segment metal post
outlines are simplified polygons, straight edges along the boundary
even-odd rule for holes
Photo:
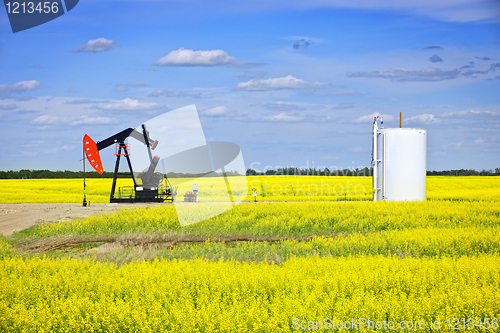
[[[375,118],[373,126],[373,157],[374,161],[373,168],[373,201],[377,201],[377,195],[378,175],[378,164],[377,143],[377,134],[378,128],[377,123]]]
[[[120,146],[117,157],[114,174],[112,186],[110,197],[110,203],[113,202],[116,185],[117,178],[119,167],[121,152],[121,146]]]
[[[83,183],[84,191],[83,206],[84,207],[88,206],[87,205],[86,196],[86,179],[85,162],[86,157],[85,154],[85,149],[83,146],[83,174],[84,178]]]
[[[386,188],[386,156],[387,152],[386,145],[386,133],[388,132],[384,132],[383,135],[383,143],[384,147],[383,152],[383,188],[382,199],[385,200]]]

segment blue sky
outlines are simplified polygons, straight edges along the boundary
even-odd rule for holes
[[[421,1],[359,0],[347,2],[335,0],[299,1],[106,1],[82,0],[72,11],[46,24],[13,34],[4,9],[0,17],[0,170],[34,169],[81,170],[82,137],[88,133],[96,142],[129,127],[134,127],[164,112],[192,104],[198,108],[206,137],[211,141],[234,142],[241,146],[246,165],[261,170],[267,166],[368,167],[371,159],[371,124],[374,115],[382,114],[386,127],[398,127],[399,112],[403,112],[403,126],[427,129],[428,133],[427,170],[471,168],[482,170],[500,167],[500,7],[498,1],[477,0]],[[101,153],[105,170],[113,171],[114,156],[111,148]]]

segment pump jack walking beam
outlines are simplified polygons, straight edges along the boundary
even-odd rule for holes
[[[96,144],[98,152],[99,151],[116,143],[124,143],[125,139],[130,136],[143,143],[146,144],[146,137],[144,134],[140,133],[134,129],[128,128],[102,141],[100,141]],[[157,147],[158,141],[149,139],[149,134],[147,137],[147,145],[151,146],[153,150]],[[145,128],[144,124],[142,128]]]
[[[100,158],[99,151],[108,147],[114,144],[118,144],[116,156],[117,156],[114,173],[112,187],[110,197],[110,202],[113,202],[115,198],[116,183],[121,155],[125,156],[134,184],[134,189],[137,189],[137,183],[133,171],[129,155],[125,142],[128,137],[132,137],[146,145],[150,161],[150,166],[147,172],[141,177],[143,184],[149,182],[153,174],[160,159],[160,156],[152,156],[151,150],[154,150],[158,144],[157,140],[151,140],[145,125],[142,125],[143,133],[131,128],[126,129],[102,141],[97,142],[97,144],[86,134],[84,138],[84,151],[87,158],[91,165],[98,173],[102,174],[103,172],[102,164]]]

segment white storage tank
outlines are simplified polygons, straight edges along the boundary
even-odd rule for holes
[[[426,200],[426,165],[427,139],[426,130],[422,129],[406,128],[378,128],[377,119],[375,119],[373,130],[373,201],[384,200],[396,201],[407,200]]]

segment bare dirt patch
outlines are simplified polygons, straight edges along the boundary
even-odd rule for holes
[[[286,240],[290,240],[303,241],[310,240],[313,236],[218,236],[213,236],[175,235],[142,235],[131,234],[122,236],[84,237],[62,236],[36,240],[22,245],[17,248],[28,253],[41,253],[53,251],[69,247],[75,247],[81,244],[90,243],[104,243],[123,246],[121,247],[150,247],[156,245],[162,245],[168,249],[180,244],[187,243],[221,242],[223,243],[238,242],[278,242]],[[335,234],[328,237],[338,237]]]
[[[0,235],[8,236],[15,232],[20,231],[34,225],[45,222],[51,222],[68,221],[74,218],[85,217],[92,215],[97,215],[123,209],[128,209],[140,207],[145,207],[158,205],[158,203],[124,204],[92,203],[91,206],[83,207],[82,204],[72,203],[50,203],[46,204],[0,204]]]

